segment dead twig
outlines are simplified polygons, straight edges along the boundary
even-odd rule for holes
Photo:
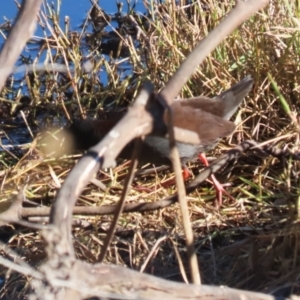
[[[201,284],[201,281],[197,257],[194,245],[194,239],[191,222],[190,220],[188,207],[186,199],[186,194],[182,172],[179,154],[178,148],[176,146],[174,131],[173,113],[171,107],[165,104],[167,103],[164,99],[158,98],[160,102],[164,104],[167,111],[168,125],[169,140],[170,150],[170,156],[175,174],[175,177],[178,193],[177,193],[181,211],[183,222],[184,231],[186,239],[186,244],[189,263],[191,271],[191,278],[193,284]]]
[[[114,217],[110,227],[106,235],[100,255],[98,259],[99,262],[102,262],[105,257],[106,253],[111,242],[113,238],[117,224],[118,221],[123,211],[126,199],[127,196],[131,186],[134,176],[134,172],[137,166],[138,162],[138,155],[140,151],[141,145],[142,140],[139,138],[137,139],[136,139],[134,148],[131,160],[131,163],[129,167],[129,172],[124,183],[124,188],[123,188],[121,197],[117,205],[117,208],[114,214]]]
[[[1,50],[0,61],[1,72],[0,73],[0,91],[2,89],[8,76],[9,76],[13,69],[14,65],[25,46],[27,41],[31,38],[35,30],[36,26],[37,13],[38,13],[42,0],[24,0],[22,4],[21,8],[16,18],[16,21],[6,41]]]

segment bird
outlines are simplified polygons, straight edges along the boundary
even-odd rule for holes
[[[208,164],[205,153],[215,147],[220,139],[231,134],[237,126],[229,120],[236,111],[242,101],[252,89],[253,83],[253,78],[249,75],[230,88],[213,98],[202,96],[192,98],[180,99],[176,99],[171,106],[173,113],[173,120],[174,126],[196,132],[200,138],[200,143],[196,145],[188,144],[180,142],[176,142],[178,149],[181,163],[185,170],[187,162],[193,162],[199,159],[207,166]],[[121,118],[126,113],[122,110],[121,114],[117,112],[110,117],[103,119],[95,119],[75,120],[66,130],[72,137],[74,141],[74,147],[79,150],[86,150],[100,141],[104,136]],[[169,140],[165,137],[149,135],[145,137],[140,154],[139,161],[142,163],[151,163],[155,165],[170,165],[171,163],[169,156]],[[222,194],[225,190],[212,174],[212,180],[217,191],[217,199],[220,205],[222,204]],[[133,147],[131,143],[121,152],[120,157],[125,158],[130,158]],[[167,113],[165,112],[163,118],[167,126]],[[189,172],[185,172],[186,177]]]

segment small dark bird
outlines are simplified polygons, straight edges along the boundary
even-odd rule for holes
[[[253,83],[251,76],[248,76],[218,96],[211,98],[202,96],[180,100],[176,100],[172,105],[175,126],[197,132],[201,142],[199,145],[194,145],[177,142],[177,146],[179,151],[181,162],[184,167],[187,162],[196,161],[199,157],[207,166],[207,162],[204,153],[215,147],[220,139],[232,133],[236,127],[234,123],[229,120],[236,111],[238,107],[244,98],[251,90]],[[88,119],[74,121],[72,125],[66,129],[70,135],[74,138],[75,146],[78,150],[86,150],[100,141],[104,136],[120,119],[125,114],[123,112],[105,120]],[[147,136],[144,141],[139,159],[144,163],[152,163],[156,165],[170,164],[169,153],[169,142],[167,138],[155,136]],[[214,184],[217,190],[219,203],[221,203],[223,187],[213,178]],[[130,158],[132,146],[129,146],[119,155],[124,158]]]

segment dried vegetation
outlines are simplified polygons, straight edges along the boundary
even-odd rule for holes
[[[40,28],[44,29],[44,36],[39,42],[33,41],[36,51],[19,58],[22,64],[42,62],[68,65],[69,72],[28,72],[23,76],[11,78],[0,95],[0,113],[2,134],[6,136],[20,132],[31,140],[27,145],[7,147],[0,153],[1,211],[18,190],[24,188],[29,205],[50,205],[62,183],[79,156],[66,156],[55,158],[43,152],[42,142],[37,133],[73,118],[97,117],[102,111],[112,111],[128,106],[140,85],[147,77],[160,89],[190,51],[219,21],[230,9],[231,1],[207,1],[198,1],[186,8],[174,7],[168,2],[148,8],[155,13],[144,16],[138,15],[132,10],[124,15],[109,16],[94,7],[88,14],[82,28],[74,32],[60,26],[58,12],[49,5],[39,17]],[[228,192],[235,198],[235,202],[225,198],[223,206],[217,210],[214,203],[215,191],[209,181],[188,197],[203,283],[267,292],[275,292],[281,295],[298,292],[300,266],[298,241],[299,189],[299,163],[288,158],[280,159],[248,152],[217,175],[221,182],[229,182]],[[300,90],[299,52],[300,46],[300,9],[298,1],[271,1],[270,6],[247,21],[222,43],[197,70],[179,96],[186,97],[217,94],[250,73],[255,81],[254,88],[235,116],[238,128],[230,138],[223,140],[208,156],[217,157],[245,139],[253,139],[262,143],[274,143],[279,147],[299,151],[299,127],[298,118]],[[105,260],[166,278],[182,281],[185,277],[184,268],[187,264],[179,208],[177,204],[154,212],[122,214],[116,234]],[[92,262],[97,261],[103,237],[111,221],[111,216],[76,216],[73,230],[77,257]],[[105,193],[94,183],[89,184],[79,199],[77,205],[91,206],[117,203],[128,163],[123,161],[114,169],[98,172],[97,179],[110,187]],[[15,225],[1,228],[1,239],[28,261],[40,264],[44,257],[43,246],[38,232]],[[157,184],[172,176],[171,171],[136,177],[135,185],[147,187],[145,191],[132,190],[126,202],[151,201],[161,199],[175,189],[154,189]],[[26,278],[2,268],[0,276],[5,281],[0,292],[0,299],[21,299],[28,289]],[[92,64],[92,72],[85,72],[82,63],[88,59]],[[201,171],[201,163],[189,166],[195,174]],[[118,22],[116,29],[107,26],[107,22]],[[0,26],[1,33],[5,34],[7,23]]]

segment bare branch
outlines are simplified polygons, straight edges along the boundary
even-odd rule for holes
[[[42,0],[24,0],[22,4],[21,8],[16,19],[16,22],[11,30],[7,39],[1,51],[0,58],[0,65],[1,69],[0,76],[0,91],[2,89],[8,76],[9,76],[13,69],[14,65],[18,58],[21,52],[24,48],[27,41],[33,34],[35,30],[36,26],[36,17],[40,7]]]
[[[186,193],[183,178],[181,174],[181,166],[178,148],[176,146],[174,131],[174,123],[173,112],[170,106],[167,106],[168,130],[169,135],[170,151],[170,158],[172,162],[173,168],[175,172],[175,178],[178,191],[178,198],[180,206],[183,222],[184,232],[185,234],[187,251],[191,274],[192,283],[200,285],[201,281],[199,267],[196,253],[194,245],[194,238],[189,213],[188,207],[186,199]],[[166,100],[162,99],[163,103]]]
[[[104,242],[98,261],[102,262],[105,257],[106,253],[111,242],[113,238],[117,224],[118,221],[123,211],[126,199],[134,177],[134,172],[137,166],[138,162],[138,155],[140,151],[141,145],[142,140],[139,138],[135,140],[135,145],[132,156],[128,174],[124,183],[124,188],[123,188],[121,197],[117,205],[116,212],[114,213],[114,217],[111,225],[104,241]]]
[[[210,53],[234,30],[241,24],[260,9],[266,6],[269,2],[269,0],[238,0],[236,5],[228,15],[228,16],[221,21],[219,25],[212,30],[207,37],[202,40],[198,45],[188,56],[166,85],[166,86],[161,92],[162,96],[166,99],[166,102],[170,105],[178,94],[184,85],[193,73],[196,67],[198,67],[208,55]]]
[[[152,85],[148,83],[143,87],[132,108],[130,108],[125,116],[109,133],[100,143],[93,147],[87,152],[70,173],[58,194],[57,199],[52,208],[50,216],[50,221],[60,228],[66,250],[73,254],[71,239],[71,218],[74,206],[78,197],[95,172],[101,167],[104,168],[110,167],[115,164],[115,159],[125,145],[133,139],[150,132],[153,120],[150,114],[144,108],[150,98],[152,91]]]
[[[56,292],[55,298],[49,299],[84,299],[97,296],[102,298],[107,297],[111,299],[162,299],[166,300],[187,299],[197,299],[216,300],[220,299],[247,300],[251,299],[256,300],[272,300],[279,299],[274,296],[261,293],[252,292],[233,289],[226,287],[219,287],[204,285],[199,286],[195,285],[169,281],[150,275],[140,273],[120,266],[101,264],[91,265],[77,260],[73,265],[69,272],[69,276],[67,280],[60,280],[50,275],[43,285],[36,291],[40,298],[29,298],[32,299],[44,299],[44,296]],[[38,280],[34,280],[36,286]],[[60,287],[61,292],[59,293],[58,287]]]

